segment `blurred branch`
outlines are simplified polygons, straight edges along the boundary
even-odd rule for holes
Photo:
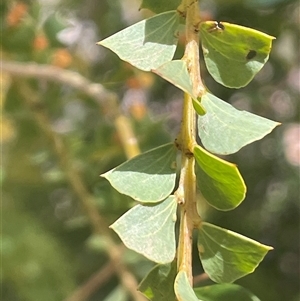
[[[138,147],[137,139],[134,134],[130,121],[127,117],[121,114],[120,114],[115,118],[114,123],[118,133],[122,133],[123,134],[119,134],[120,139],[127,158],[129,159],[139,154],[140,152],[139,145]]]
[[[194,286],[197,285],[202,282],[210,279],[208,275],[205,273],[204,273],[194,276],[193,280],[193,284]]]
[[[137,291],[137,286],[138,284],[135,278],[128,270],[126,266],[122,261],[122,247],[114,242],[107,225],[98,211],[96,200],[89,192],[86,187],[80,173],[73,164],[70,153],[63,140],[62,137],[52,130],[50,121],[45,111],[42,103],[38,94],[23,81],[18,81],[18,85],[19,91],[26,104],[30,109],[34,116],[40,128],[51,143],[51,145],[59,161],[60,166],[65,172],[67,180],[79,199],[84,210],[88,216],[94,232],[102,236],[106,243],[105,245],[106,251],[114,270],[123,286],[131,295],[135,301],[145,301],[144,297]]]
[[[100,84],[92,82],[76,72],[49,65],[41,65],[33,62],[25,63],[1,60],[0,63],[2,72],[6,72],[14,76],[29,78],[34,78],[39,80],[43,79],[59,83],[60,84],[67,85],[84,93],[95,100],[104,107],[107,114],[113,118],[115,126],[121,141],[122,145],[127,157],[130,158],[140,153],[140,150],[129,119],[120,112],[118,98],[117,94],[110,91]]]
[[[27,63],[11,61],[4,61],[0,61],[2,71],[10,73],[11,75],[23,77],[29,77],[39,79],[43,79],[53,81],[58,83],[67,85],[72,87],[83,92],[100,103],[107,102],[112,102],[116,104],[117,99],[117,95],[105,89],[102,85],[97,83],[93,83],[78,73],[76,72],[49,65],[41,65],[33,62]]]
[[[110,261],[103,267],[98,271],[95,273],[82,285],[70,296],[66,299],[63,301],[79,301],[86,300],[102,285],[114,274],[114,266],[112,262]]]

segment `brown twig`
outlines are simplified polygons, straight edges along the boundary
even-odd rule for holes
[[[43,65],[32,62],[26,63],[17,62],[13,61],[8,61],[2,60],[0,62],[2,71],[10,73],[11,75],[30,78],[43,79],[55,82],[62,84],[67,85],[81,91],[96,100],[100,103],[107,102],[112,102],[116,103],[117,98],[116,94],[109,91],[105,89],[105,87],[100,84],[91,82],[80,74],[76,72],[49,65]]]
[[[98,271],[91,276],[86,282],[73,292],[73,294],[63,301],[80,301],[87,300],[92,294],[96,292],[99,287],[109,280],[109,279],[114,273],[115,272],[113,263],[110,261],[103,267]]]
[[[193,284],[194,286],[199,284],[200,283],[210,279],[208,275],[205,273],[204,273],[194,276],[193,280]]]

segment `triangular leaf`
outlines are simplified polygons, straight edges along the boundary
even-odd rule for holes
[[[174,227],[176,219],[177,202],[174,196],[171,196],[159,204],[151,205],[137,205],[128,211],[118,219],[115,223],[110,226],[120,237],[124,244],[129,248],[143,255],[154,262],[161,263],[167,263],[172,261],[175,256],[175,231]]]
[[[186,62],[183,60],[174,60],[164,64],[157,69],[152,71],[171,83],[188,94],[192,97],[193,105],[196,112],[200,115],[204,115],[206,112],[204,108],[201,103],[201,99],[198,99],[197,95],[194,95],[192,82],[188,70]]]
[[[176,159],[176,149],[172,142],[141,154],[131,159],[102,175],[104,177],[110,182],[113,187],[121,193],[127,195],[140,202],[154,203],[162,200],[169,196],[174,189],[176,176],[176,167],[173,166]]]
[[[141,5],[140,9],[146,8],[156,13],[159,13],[171,10],[176,10],[176,9],[179,5],[181,1],[182,0],[170,0],[166,1],[158,0],[143,0]]]
[[[177,87],[190,95],[194,98],[196,98],[196,97],[193,93],[193,88],[191,79],[187,69],[187,65],[185,61],[183,60],[172,60],[174,61],[167,62],[161,66],[157,69],[152,71],[171,83]]]
[[[175,260],[172,263],[156,265],[142,281],[140,284],[138,289],[151,301],[165,301],[167,300],[174,301],[176,297],[174,290],[174,283],[177,272],[177,264]]]
[[[240,286],[236,284],[231,284],[225,283],[227,284],[217,284],[203,287],[195,288],[194,291],[198,298],[200,298],[204,301],[232,301],[236,300],[241,301],[260,301],[258,298],[249,291],[241,286]]]
[[[205,148],[211,152],[224,155],[231,154],[236,152],[246,145],[262,138],[273,130],[279,123],[270,120],[245,111],[241,111],[236,109],[232,106],[213,95],[207,92],[202,96],[201,103],[206,111],[206,115],[198,117],[198,129],[200,138]]]
[[[219,210],[227,211],[235,208],[242,202],[245,197],[246,191],[246,187],[242,177],[237,169],[236,165],[221,159],[211,154],[199,146],[195,146],[193,151],[196,161],[200,167],[197,173],[197,182],[201,192],[209,204]]]
[[[198,240],[198,250],[203,267],[205,271],[213,281],[220,283],[230,283],[244,276],[253,272],[266,255],[268,251],[272,250],[272,247],[261,244],[251,239],[229,230],[218,227],[209,223],[203,222],[199,229]]]
[[[239,88],[247,85],[265,64],[268,59],[274,37],[268,35],[253,29],[237,25],[224,22],[207,21],[201,23],[200,30],[203,52],[206,65],[209,72],[216,81],[225,86],[232,88]]]
[[[178,301],[202,301],[198,299],[189,282],[185,271],[180,271],[177,276],[175,282],[174,287],[175,293],[177,297]]]
[[[142,70],[147,71],[157,68],[166,62],[172,60],[174,54],[176,49],[178,39],[176,33],[179,23],[179,14],[175,11],[169,11],[139,22],[97,43],[108,48],[114,52],[123,60]]]

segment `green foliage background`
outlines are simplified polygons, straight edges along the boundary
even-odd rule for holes
[[[35,119],[34,110],[42,110],[49,118],[55,133],[61,137],[66,145],[66,156],[80,173],[83,184],[96,199],[100,213],[110,225],[124,212],[133,205],[133,201],[117,193],[100,175],[125,160],[125,154],[106,106],[75,89],[40,78],[23,81],[2,72],[2,134],[1,138],[2,150],[1,180],[2,188],[1,287],[2,301],[65,300],[108,261],[103,246],[104,240],[92,234],[88,219],[81,209],[80,201],[70,186],[49,141]],[[274,247],[255,272],[237,282],[265,301],[299,300],[299,116],[300,64],[298,39],[300,32],[300,6],[297,0],[248,0],[214,1],[202,0],[203,19],[221,20],[251,27],[277,37],[268,63],[248,86],[240,90],[228,89],[216,84],[203,67],[202,72],[206,84],[216,95],[237,107],[283,123],[267,137],[244,148],[236,154],[229,157],[230,161],[237,163],[248,187],[247,199],[235,211],[222,213],[210,208],[204,203],[200,211],[207,221],[232,230]],[[150,16],[150,11],[137,11],[141,2],[132,0],[113,1],[105,0],[74,1],[62,0],[55,3],[39,1],[4,1],[1,5],[2,32],[1,37],[1,54],[3,60],[54,65],[76,71],[93,82],[102,84],[120,97],[120,108],[130,117],[142,151],[174,140],[180,124],[181,92],[157,76],[138,71],[121,61],[111,52],[94,43],[141,19]],[[124,249],[124,261],[139,281],[154,264],[134,253]],[[129,300],[121,291],[117,277],[112,276],[88,300],[104,300],[112,293],[118,294],[112,300]],[[42,101],[42,107],[32,109],[23,99],[26,92],[28,97]],[[196,275],[202,272],[195,247],[194,271]],[[25,11],[21,17],[16,13],[16,4]],[[209,280],[200,283],[207,286]],[[182,56],[179,49],[177,57]],[[26,86],[31,92],[28,96]]]

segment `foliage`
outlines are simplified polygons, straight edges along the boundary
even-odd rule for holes
[[[202,40],[202,45],[205,62],[209,72],[217,82],[231,88],[239,88],[247,85],[260,70],[268,60],[272,42],[274,38],[255,30],[237,25],[224,22],[209,22],[201,23],[200,29]]]
[[[174,239],[175,230],[171,220],[177,206],[169,206],[175,199],[181,207],[182,213],[180,223],[184,224],[184,213],[192,229],[199,227],[198,246],[201,261],[204,269],[211,279],[219,283],[232,282],[252,272],[271,248],[263,245],[230,231],[202,222],[199,215],[197,223],[193,219],[193,215],[188,213],[194,201],[192,194],[194,180],[194,160],[184,165],[193,155],[200,168],[197,177],[201,193],[210,205],[220,210],[232,210],[244,200],[246,189],[244,182],[236,166],[214,156],[196,144],[193,127],[194,109],[198,102],[199,122],[199,134],[206,132],[202,120],[208,115],[213,117],[206,118],[206,126],[211,129],[203,141],[204,146],[209,145],[211,151],[220,154],[232,154],[247,144],[261,138],[271,131],[278,124],[245,112],[240,112],[205,90],[198,73],[197,67],[198,49],[193,49],[190,45],[198,42],[196,35],[199,26],[205,63],[209,72],[215,80],[227,87],[238,88],[247,85],[267,61],[271,47],[272,37],[257,31],[237,25],[213,21],[201,22],[200,27],[196,22],[198,17],[198,8],[193,1],[183,1],[177,11],[163,12],[129,27],[98,43],[112,50],[122,59],[143,71],[159,70],[155,72],[186,92],[185,101],[191,103],[194,98],[193,107],[185,102],[181,131],[176,142],[182,157],[181,162],[179,187],[174,191],[174,197],[168,197],[174,188],[175,172],[170,170],[171,164],[175,159],[175,153],[171,155],[161,147],[134,158],[104,175],[110,182],[114,188],[140,202],[163,202],[156,206],[138,205],[122,216],[112,227],[118,234],[126,246],[159,263],[167,263],[175,260]],[[190,285],[191,271],[185,258],[189,256],[184,238],[180,239],[177,253],[178,271],[175,281],[174,288],[177,299],[183,301],[198,300]],[[177,41],[173,39],[178,29],[180,15],[186,18],[186,46],[185,53],[181,61],[172,61]],[[154,283],[146,290],[146,296],[151,300],[165,300],[167,294],[162,287],[161,297],[148,294],[148,289],[152,292],[156,287]],[[179,237],[187,235],[184,229],[180,227]],[[152,9],[153,5],[143,3],[143,7]],[[186,184],[186,173],[190,183]],[[173,238],[170,243],[166,237]],[[169,284],[165,287],[169,292]]]
[[[156,148],[172,141],[178,132],[181,91],[193,94],[187,63],[181,60],[183,40],[181,32],[176,31],[171,40],[177,43],[174,59],[147,73],[138,71],[95,43],[127,26],[153,16],[147,9],[138,10],[156,1],[71,1],[41,2],[14,0],[1,3],[2,30],[1,35],[1,134],[2,154],[1,173],[2,195],[2,228],[1,247],[2,261],[1,296],[5,301],[36,300],[71,300],[78,293],[77,298],[91,301],[102,300],[139,300],[136,294],[137,281],[133,286],[127,286],[134,276],[138,281],[144,278],[139,289],[147,294],[157,284],[156,294],[167,286],[166,296],[174,297],[173,285],[177,272],[177,262],[155,266],[141,255],[121,248],[122,260],[110,237],[118,243],[108,226],[135,204],[130,198],[110,188],[109,183],[98,177],[126,160],[128,150],[123,137],[129,137],[129,155],[135,140],[143,151]],[[254,295],[265,301],[299,300],[298,254],[299,202],[297,143],[299,120],[298,54],[297,39],[299,32],[299,2],[294,0],[218,1],[202,1],[201,16],[202,21],[220,20],[258,29],[276,36],[269,60],[248,86],[238,91],[227,89],[215,82],[204,67],[205,63],[200,56],[202,77],[209,91],[201,98],[195,96],[192,101],[198,115],[198,127],[202,145],[207,151],[217,154],[227,154],[228,144],[221,145],[217,142],[226,136],[238,141],[232,133],[226,134],[209,125],[222,121],[224,116],[208,123],[207,117],[214,118],[214,108],[206,109],[214,102],[231,105],[234,109],[250,111],[265,125],[268,117],[284,124],[270,134],[274,122],[270,122],[263,131],[245,139],[247,146],[235,145],[235,153],[224,159],[237,164],[225,163],[239,170],[248,186],[247,199],[234,210],[225,212],[213,209],[205,202],[198,189],[197,208],[203,219],[254,238],[274,248],[253,274],[236,281],[240,284],[214,284],[206,279],[194,291],[198,299],[232,300],[232,293],[244,300],[258,300]],[[197,259],[196,240],[194,236],[193,267],[197,287],[203,270]],[[101,227],[93,227],[93,216],[85,204],[96,203],[96,210],[103,223]],[[168,6],[155,9],[157,14],[178,8],[179,1],[168,1]],[[165,203],[160,201],[152,204],[139,204],[140,209],[152,209]],[[170,227],[179,229],[174,215],[167,215]],[[127,126],[124,117],[129,117],[134,133],[133,140]],[[216,136],[215,142],[209,145],[208,133]],[[180,161],[169,158],[172,170]],[[202,171],[197,163],[196,168],[198,181]],[[155,73],[173,84],[162,81]],[[109,254],[117,256],[112,261]],[[181,276],[180,284],[186,280]],[[175,48],[170,42],[169,49]],[[106,93],[107,89],[116,93]],[[114,270],[113,261],[118,268]]]
[[[175,185],[176,169],[175,161],[176,159],[176,148],[171,144],[167,144],[142,154],[128,161],[114,169],[106,173],[102,176],[109,180],[113,187],[121,193],[125,194],[142,203],[155,203],[164,200],[170,195],[173,190]]]

